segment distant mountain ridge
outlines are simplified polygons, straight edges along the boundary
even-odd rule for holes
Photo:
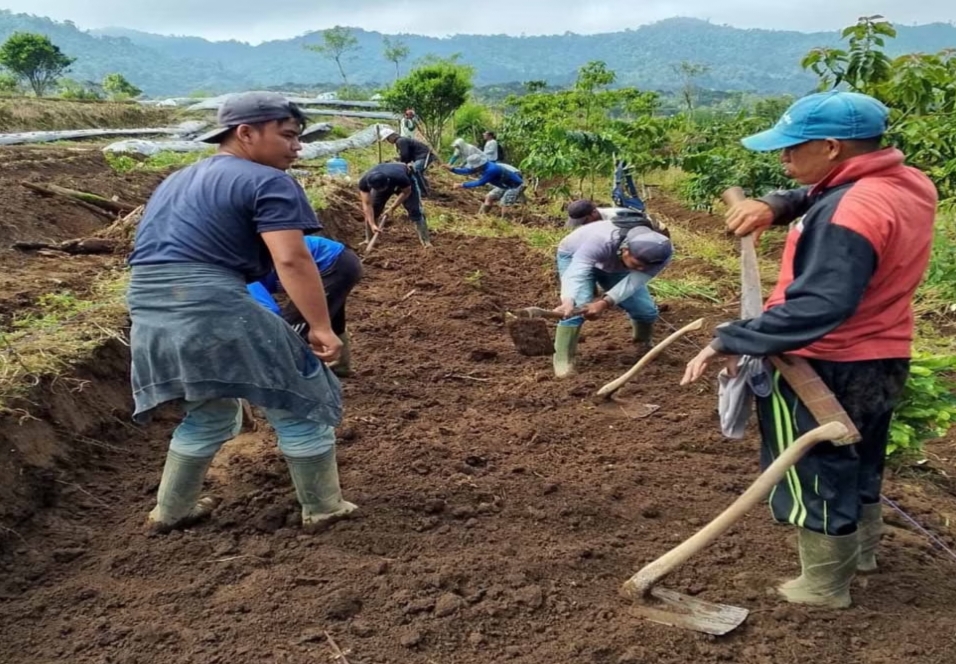
[[[447,38],[398,35],[411,49],[411,58],[402,66],[405,72],[415,60],[429,54],[448,56],[460,52],[462,61],[475,67],[478,86],[532,80],[561,84],[571,81],[580,66],[589,60],[603,60],[618,73],[618,83],[646,89],[671,90],[679,86],[671,66],[684,60],[708,65],[711,69],[698,80],[701,87],[772,94],[801,94],[812,88],[815,78],[800,69],[799,61],[811,48],[840,44],[838,32],[804,33],[789,31],[742,29],[686,18],[673,18],[632,30],[596,35],[570,34],[533,37],[458,35]],[[183,95],[200,90],[212,93],[263,87],[300,87],[335,84],[340,80],[333,63],[302,47],[321,41],[319,30],[286,40],[270,41],[254,46],[238,41],[213,42],[197,37],[165,36],[121,28],[81,31],[72,23],[0,10],[0,42],[17,30],[45,33],[67,54],[77,58],[70,76],[80,80],[100,80],[107,72],[120,72],[151,96]],[[394,66],[382,57],[382,33],[354,29],[360,49],[344,66],[352,84],[385,84],[394,78]],[[938,23],[919,26],[898,26],[899,36],[888,45],[890,53],[933,52],[956,46],[956,25]]]

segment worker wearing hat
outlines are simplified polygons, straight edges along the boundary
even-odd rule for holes
[[[647,289],[647,283],[661,272],[672,259],[673,249],[669,238],[645,225],[623,228],[612,221],[601,220],[582,226],[564,238],[557,248],[556,259],[561,287],[561,305],[554,310],[564,316],[557,326],[553,362],[555,376],[562,378],[574,374],[578,340],[584,320],[596,320],[614,305],[623,309],[631,320],[634,340],[646,351],[650,344],[659,310]],[[594,300],[596,284],[605,291],[601,298]],[[573,315],[578,308],[584,308],[579,315]]]
[[[305,117],[297,107],[279,94],[255,92],[229,96],[218,112],[219,127],[201,138],[218,146],[218,153],[167,176],[147,201],[129,260],[131,271],[129,290],[131,373],[136,422],[145,422],[158,406],[171,402],[181,405],[186,415],[173,433],[149,524],[158,532],[187,527],[210,515],[219,502],[212,496],[200,497],[206,472],[221,446],[239,433],[242,420],[241,398],[262,409],[275,431],[301,507],[302,528],[316,530],[352,513],[357,507],[343,499],[336,461],[335,428],[342,418],[341,384],[327,365],[339,359],[343,344],[332,329],[322,278],[303,236],[322,228],[300,184],[285,172],[297,158]],[[305,340],[282,319],[258,304],[245,286],[274,271],[309,327]]]
[[[682,385],[698,380],[711,362],[719,358],[731,375],[736,371],[739,356],[762,357],[791,354],[806,359],[841,404],[863,437],[858,444],[840,447],[821,442],[805,455],[771,493],[770,506],[776,521],[797,526],[802,575],[779,586],[779,593],[789,602],[839,608],[851,606],[850,585],[856,573],[877,570],[875,553],[882,529],[881,486],[891,421],[907,380],[914,330],[913,298],[929,264],[938,194],[931,180],[919,170],[905,165],[903,153],[880,142],[888,126],[889,110],[874,97],[852,92],[827,92],[805,96],[792,105],[773,128],[742,140],[745,147],[757,151],[779,151],[787,174],[803,187],[737,203],[728,211],[727,224],[738,236],[761,232],[774,225],[789,226],[778,282],[759,316],[718,326],[713,342],[688,364]],[[771,367],[771,392],[756,399],[762,441],[761,464],[765,468],[796,439],[818,423],[780,373]]]

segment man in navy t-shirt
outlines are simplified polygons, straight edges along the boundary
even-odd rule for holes
[[[238,433],[242,422],[241,398],[261,408],[275,430],[302,508],[302,526],[309,530],[320,529],[358,509],[342,497],[335,455],[335,430],[342,413],[340,384],[325,363],[337,360],[343,344],[332,329],[322,278],[304,240],[304,233],[322,229],[301,187],[286,171],[297,158],[306,116],[280,94],[246,93],[229,97],[219,110],[219,127],[200,139],[220,146],[217,154],[172,174],[159,186],[145,207],[130,256],[131,376],[135,406],[134,419],[142,422],[159,404],[180,402],[187,413],[172,437],[150,524],[158,533],[185,527],[210,515],[218,503],[213,497],[200,497],[205,475],[219,447]],[[306,342],[289,325],[254,302],[245,285],[267,276],[273,269],[309,327]]]
[[[366,224],[366,234],[379,232],[379,222],[388,201],[392,196],[399,194],[397,198],[385,214],[389,214],[400,205],[404,206],[410,218],[415,224],[420,241],[425,246],[431,246],[429,231],[422,206],[419,188],[412,176],[411,166],[401,163],[387,162],[372,167],[358,181],[362,208]]]

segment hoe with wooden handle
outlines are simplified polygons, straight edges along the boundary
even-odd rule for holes
[[[794,355],[781,355],[768,358],[819,424],[835,421],[841,423],[848,432],[838,440],[833,440],[834,444],[843,445],[859,442],[861,437],[856,427],[832,392],[822,381],[814,369],[804,358]],[[753,235],[740,237],[741,245],[741,314],[744,319],[756,318],[763,310],[759,271]],[[724,192],[722,199],[729,207],[745,198],[745,192],[739,187],[733,187]]]
[[[753,483],[744,493],[721,514],[689,539],[640,570],[624,583],[621,590],[622,594],[635,601],[633,612],[653,622],[689,629],[713,635],[724,635],[743,623],[749,613],[748,609],[709,602],[655,586],[665,577],[724,533],[757,504],[765,500],[775,486],[784,479],[789,469],[813,447],[820,442],[837,440],[847,435],[846,427],[838,422],[829,422],[810,431],[799,438],[778,457]]]

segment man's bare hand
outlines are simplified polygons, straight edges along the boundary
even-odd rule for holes
[[[727,212],[725,217],[727,229],[739,237],[749,235],[753,233],[755,241],[762,232],[772,225],[774,218],[774,212],[768,204],[754,199],[747,199],[733,205]]]
[[[736,376],[738,371],[739,357],[734,355],[724,355],[720,353],[711,346],[707,346],[694,358],[687,364],[684,375],[680,383],[681,386],[685,386],[698,380],[703,376],[711,362],[716,358],[720,358],[724,363],[724,367],[731,377]]]
[[[556,307],[553,311],[559,314],[564,318],[568,318],[572,315],[574,308],[574,302],[571,300],[564,300],[560,306]]]
[[[599,319],[611,306],[609,302],[603,299],[591,303],[586,306],[583,312],[584,319],[591,321]]]
[[[308,341],[315,355],[324,362],[329,363],[338,359],[341,353],[343,346],[342,342],[330,329],[324,330],[317,330],[311,327],[308,334]]]

